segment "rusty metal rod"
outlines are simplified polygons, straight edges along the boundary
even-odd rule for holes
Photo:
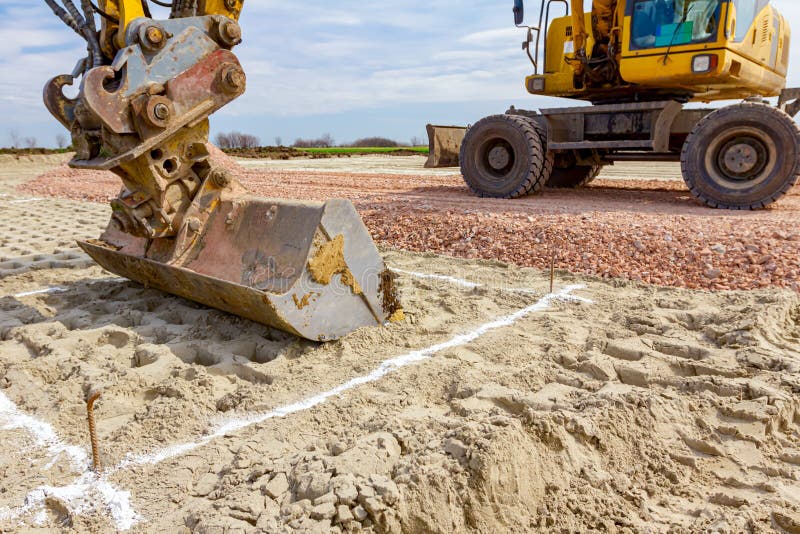
[[[550,271],[550,293],[551,295],[554,291],[555,267],[556,251],[554,247],[551,254]]]
[[[93,470],[97,473],[99,473],[101,469],[101,464],[99,454],[99,448],[96,430],[96,426],[94,414],[94,404],[101,395],[101,392],[95,392],[87,399],[87,414],[89,429],[91,444],[93,464]]]

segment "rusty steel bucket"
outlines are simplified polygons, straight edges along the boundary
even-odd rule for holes
[[[429,156],[425,166],[427,168],[433,168],[456,167],[460,166],[459,159],[460,149],[467,131],[467,127],[451,126],[441,126],[428,124],[427,129],[429,141]]]
[[[385,324],[398,309],[391,277],[365,226],[350,201],[306,202],[236,196],[227,198],[223,196],[192,238],[192,243],[178,259],[159,261],[159,248],[173,246],[132,236],[120,231],[112,224],[99,241],[81,242],[80,246],[99,264],[107,270],[145,285],[250,319],[314,341],[327,341],[337,339],[361,327]]]

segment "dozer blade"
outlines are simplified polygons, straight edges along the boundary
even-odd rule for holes
[[[459,154],[467,129],[466,127],[450,126],[439,126],[428,124],[427,129],[429,141],[429,158],[425,165],[426,168],[459,167]]]
[[[158,244],[123,233],[110,226],[101,241],[81,242],[80,246],[98,263],[107,270],[145,285],[280,329],[310,340],[325,341],[337,339],[360,327],[384,324],[397,309],[391,277],[365,226],[350,201],[334,200],[323,203],[235,197],[221,200],[179,261],[168,263],[158,262]]]

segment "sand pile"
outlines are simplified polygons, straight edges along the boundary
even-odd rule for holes
[[[800,297],[791,292],[707,293],[581,278],[559,271],[556,285],[585,284],[575,293],[593,302],[553,301],[538,307],[549,281],[539,272],[492,262],[387,251],[387,263],[397,270],[407,321],[384,328],[363,330],[335,343],[318,345],[109,276],[96,267],[25,268],[0,277],[0,437],[5,445],[0,462],[5,491],[0,493],[0,530],[37,526],[102,531],[131,526],[134,531],[314,531],[421,532],[603,530],[610,532],[796,530],[800,520]],[[41,232],[28,246],[35,254],[53,253],[60,240],[97,230],[107,218],[105,206],[50,199],[19,204],[0,198],[0,223],[19,234]],[[88,475],[84,395],[90,387],[103,390],[96,412],[106,476],[99,481]],[[67,217],[82,209],[87,228],[47,229],[42,217]],[[362,381],[387,361],[413,361],[417,354],[425,357],[372,381]],[[317,402],[319,395],[350,382],[352,388]],[[41,441],[42,423],[48,424],[56,441]],[[56,284],[57,292],[30,293]],[[470,279],[472,286],[445,277]]]
[[[800,380],[800,298],[783,292],[708,294],[590,281],[580,293],[594,303],[557,303],[466,344],[439,351],[428,360],[284,418],[263,419],[262,415],[369,373],[384,360],[451,339],[536,302],[540,296],[505,292],[492,286],[542,288],[547,284],[536,272],[490,264],[390,252],[388,262],[401,270],[446,274],[469,272],[484,286],[472,289],[401,274],[401,291],[410,315],[407,323],[358,332],[342,341],[322,346],[299,341],[257,325],[128,283],[112,281],[88,283],[101,275],[77,270],[87,278],[65,283],[63,292],[0,300],[0,389],[23,411],[50,423],[65,443],[86,445],[82,397],[89,386],[105,391],[97,409],[104,463],[112,468],[106,482],[119,491],[128,491],[139,522],[133,529],[211,532],[219,529],[400,532],[603,530],[609,531],[766,529],[797,520],[800,471]],[[16,528],[20,523],[102,530],[115,526],[106,508],[79,513],[68,498],[50,495],[41,511],[2,521],[35,487],[71,485],[77,474],[66,456],[55,461],[31,448],[25,433],[5,431],[1,469],[9,490],[0,496],[0,528]],[[4,295],[18,283],[10,276],[0,283]]]

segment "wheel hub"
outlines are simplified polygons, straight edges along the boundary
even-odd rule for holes
[[[488,162],[493,170],[500,171],[506,168],[509,164],[511,159],[511,155],[506,147],[502,146],[496,146],[489,151],[488,158]]]
[[[746,173],[752,170],[756,165],[758,161],[758,155],[756,149],[745,143],[740,143],[730,147],[723,155],[723,160],[726,168],[734,173],[739,174]]]
[[[719,152],[717,161],[720,171],[731,180],[746,181],[751,180],[759,176],[767,165],[768,155],[768,150],[759,139],[748,137],[740,137],[731,140],[725,144]]]

